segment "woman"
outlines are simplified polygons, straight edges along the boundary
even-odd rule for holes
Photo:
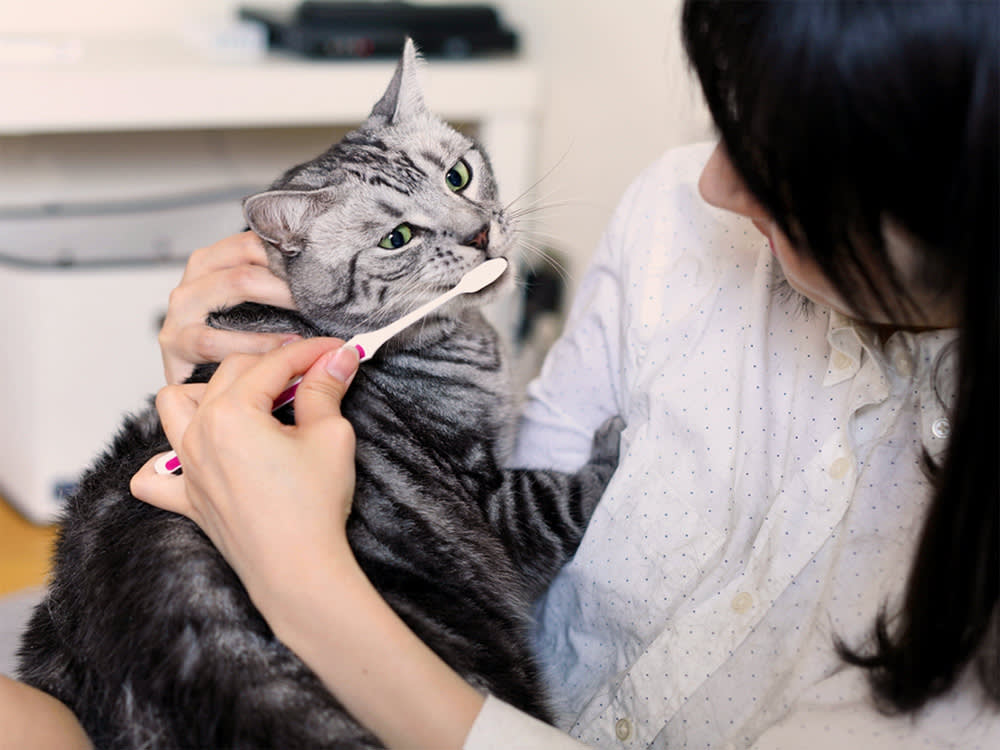
[[[657,161],[630,187],[595,256],[565,331],[530,395],[515,462],[568,467],[577,464],[594,427],[612,412],[626,417],[622,462],[578,552],[539,606],[539,639],[566,728],[587,744],[666,747],[938,746],[993,747],[1000,738],[998,639],[998,303],[998,13],[996,4],[952,1],[763,3],[687,2],[683,37],[721,135],[719,147],[681,149]],[[344,522],[351,498],[351,432],[337,407],[357,367],[356,356],[331,341],[314,340],[227,358],[209,386],[173,386],[158,401],[167,433],[186,466],[183,478],[157,476],[149,465],[132,480],[136,496],[194,518],[225,553],[277,634],[311,666],[352,712],[392,747],[580,747],[576,741],[470,689],[405,628],[362,576],[345,542]],[[233,278],[252,279],[242,298],[288,305],[287,292],[263,271],[263,254],[254,239],[241,235],[195,255],[172,303],[162,340],[168,376],[177,379],[196,361],[288,342],[205,333],[204,311],[233,296]],[[292,375],[303,372],[296,429],[278,428],[266,407]],[[290,515],[282,500],[288,485],[314,501]]]

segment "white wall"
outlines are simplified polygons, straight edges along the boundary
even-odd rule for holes
[[[583,259],[588,258],[623,190],[639,171],[666,148],[711,137],[709,117],[684,59],[679,31],[680,0],[626,0],[589,2],[578,0],[500,0],[495,4],[521,33],[527,56],[538,64],[547,90],[540,136],[539,173],[553,172],[539,185],[539,200],[567,205],[543,213],[542,233],[551,236],[551,242],[575,253],[574,277],[578,278]]]
[[[538,187],[538,202],[561,205],[540,213],[539,236],[573,255],[572,274],[577,278],[584,258],[588,257],[621,192],[638,170],[666,147],[709,137],[708,121],[682,57],[677,18],[680,0],[627,0],[588,2],[577,0],[495,0],[504,17],[521,33],[525,55],[538,64],[544,81],[545,101],[539,135],[538,172],[552,171]],[[101,0],[36,0],[26,3],[5,0],[0,6],[0,34],[15,32],[103,33],[128,34],[159,33],[232,19],[239,4],[278,8],[294,7],[296,0]]]

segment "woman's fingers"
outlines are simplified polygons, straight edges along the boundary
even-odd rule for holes
[[[200,521],[196,510],[190,501],[185,484],[183,475],[161,474],[155,471],[155,464],[161,454],[150,458],[130,480],[130,491],[134,497],[163,509],[186,516],[200,525]]]
[[[159,336],[167,383],[180,383],[191,374],[196,364],[221,361],[226,355],[236,352],[261,352],[271,350],[289,339],[289,335],[225,331],[211,328],[204,323],[210,312],[245,302],[251,302],[293,309],[294,302],[287,284],[272,273],[267,266],[267,257],[260,239],[248,232],[227,238],[193,253],[188,262],[180,284],[170,294],[168,309]]]
[[[310,368],[325,354],[334,352],[342,346],[342,341],[335,339],[314,338],[297,342],[264,355],[235,354],[228,357],[221,363],[208,383],[189,384],[168,386],[160,390],[156,398],[156,405],[164,431],[170,444],[182,459],[191,440],[199,440],[198,431],[188,431],[199,410],[204,425],[225,424],[231,421],[231,411],[249,406],[251,410],[260,414],[270,415],[275,400],[287,387],[289,382]],[[356,352],[348,352],[355,361]]]
[[[338,339],[322,338],[312,338],[292,343],[262,355],[252,358],[252,362],[235,358],[232,367],[233,373],[229,373],[229,359],[220,366],[220,370],[226,369],[222,376],[226,381],[228,392],[233,398],[241,402],[254,404],[256,408],[270,412],[273,402],[286,388],[290,381],[306,372],[324,354],[339,349],[344,343]]]
[[[338,339],[313,338],[297,342],[264,355],[236,354],[228,356],[219,366],[208,383],[166,386],[157,394],[156,405],[168,441],[181,458],[186,451],[185,438],[189,441],[200,439],[196,431],[190,433],[188,429],[200,409],[204,425],[225,424],[231,421],[231,411],[248,405],[256,413],[270,415],[275,400],[287,387],[289,382],[310,368],[327,353],[334,352],[343,345]],[[357,354],[353,350],[350,354],[356,362]]]
[[[215,362],[220,362],[228,356],[235,353],[261,354],[279,347],[283,344],[300,338],[296,335],[286,334],[239,332],[216,329],[201,323],[191,325],[176,333],[176,337],[168,342],[161,338],[165,368],[173,363],[173,358],[168,364],[168,352],[184,351],[184,366],[171,369],[167,377],[170,383],[179,383],[189,377],[196,364]]]
[[[168,441],[175,451],[180,448],[184,435],[200,404],[204,400],[207,384],[192,384],[168,386],[160,390],[156,397],[156,407],[165,433]]]
[[[225,268],[248,264],[264,266],[268,265],[267,255],[262,242],[258,236],[249,230],[223,239],[213,244],[194,251],[189,258],[181,283],[186,283],[207,273]]]
[[[242,265],[213,270],[181,283],[171,294],[169,301],[170,308],[185,319],[192,312],[203,313],[248,301],[288,308],[295,307],[287,284],[271,273],[268,268],[256,265]]]
[[[327,352],[317,360],[304,375],[296,394],[296,423],[303,428],[310,428],[332,417],[340,417],[340,403],[355,375],[359,365],[359,354],[353,346],[342,346]]]

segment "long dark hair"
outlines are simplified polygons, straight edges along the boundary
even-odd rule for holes
[[[899,612],[875,612],[871,644],[836,644],[844,659],[868,669],[876,696],[885,710],[913,711],[951,688],[964,668],[973,662],[989,701],[1000,705],[1000,376],[1000,265],[998,168],[1000,51],[1000,14],[997,3],[971,0],[913,0],[901,3],[866,0],[754,1],[686,0],[682,21],[686,52],[699,78],[722,141],[738,174],[800,252],[811,256],[854,309],[910,321],[917,307],[890,261],[883,232],[887,219],[907,232],[919,253],[916,280],[945,299],[959,300],[958,393],[947,450],[939,465],[926,460],[934,491]]]

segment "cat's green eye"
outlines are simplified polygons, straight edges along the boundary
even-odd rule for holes
[[[471,180],[472,176],[472,172],[470,167],[464,159],[460,159],[446,174],[446,182],[449,188],[456,193],[467,187]]]
[[[403,223],[396,227],[379,242],[379,247],[386,249],[397,249],[404,246],[410,242],[413,235],[413,231],[410,225]]]

